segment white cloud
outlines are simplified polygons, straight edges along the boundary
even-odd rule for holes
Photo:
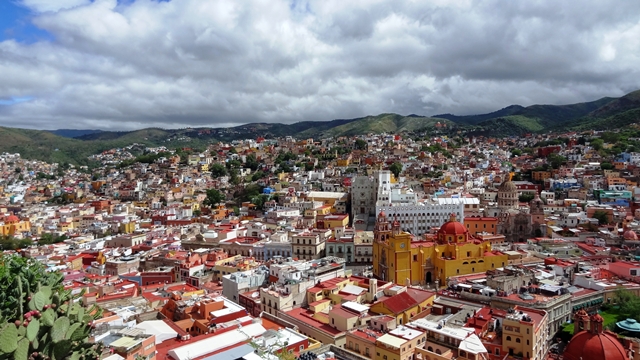
[[[595,0],[588,4],[567,2],[505,2],[391,1],[280,1],[138,0],[131,3],[112,0],[23,0],[24,4],[38,12],[33,22],[53,35],[54,41],[29,44],[8,40],[0,43],[0,100],[32,96],[33,100],[0,107],[0,125],[50,128],[71,127],[132,128],[147,126],[216,126],[260,121],[287,122],[354,117],[385,112],[431,115],[446,112],[464,114],[491,111],[515,103],[567,103],[620,95],[637,87],[640,79],[636,66],[640,49],[637,15],[640,11],[640,2],[610,3]]]
[[[20,0],[21,5],[25,6],[37,12],[56,12],[61,10],[73,8],[79,6],[85,5],[90,3],[90,0]]]

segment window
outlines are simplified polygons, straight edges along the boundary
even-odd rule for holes
[[[355,348],[355,350],[359,352],[359,344],[356,343]]]
[[[526,344],[529,345],[530,343],[529,339],[528,341],[527,339]]]
[[[511,341],[511,337],[509,336],[507,336],[506,339],[507,341]]]
[[[350,349],[353,348],[353,344],[352,341],[349,341],[349,347]]]
[[[417,255],[413,255],[413,260],[414,262],[418,261],[418,256]]]
[[[495,351],[495,355],[499,356],[500,355],[500,351],[499,348],[496,348]]]
[[[521,342],[520,338],[516,338],[515,342],[516,340],[516,343],[520,343]]]
[[[300,345],[299,350],[299,351],[303,351],[304,349],[304,345]]]
[[[634,270],[630,270],[630,275],[635,276],[637,275],[637,270],[633,269]]]

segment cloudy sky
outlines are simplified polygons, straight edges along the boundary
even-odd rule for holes
[[[593,100],[605,96],[620,96],[640,87],[640,1],[579,1],[321,0],[317,1],[111,0],[0,0],[0,125],[46,129],[73,128],[130,129],[146,127],[225,126],[253,122],[290,122],[355,117],[386,112],[427,115],[443,113],[468,114],[488,112],[513,104],[559,104]]]

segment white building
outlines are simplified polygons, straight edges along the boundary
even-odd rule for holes
[[[361,229],[358,225],[366,222],[376,214],[384,211],[388,218],[400,221],[402,230],[418,236],[428,232],[431,228],[440,226],[449,220],[453,212],[461,221],[464,217],[465,198],[419,199],[416,193],[411,189],[400,184],[392,184],[390,171],[384,171],[377,171],[370,177],[355,177],[352,186],[352,210],[354,225],[357,229]]]

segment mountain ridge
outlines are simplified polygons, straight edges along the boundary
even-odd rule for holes
[[[441,114],[430,116],[411,114],[406,116],[393,113],[385,113],[350,119],[338,119],[327,121],[303,121],[291,124],[267,123],[252,123],[226,128],[212,128],[208,127],[173,129],[147,128],[130,131],[79,130],[65,129],[46,131],[0,127],[0,152],[20,152],[24,157],[49,161],[86,164],[88,156],[109,149],[123,147],[136,143],[148,146],[185,147],[198,148],[217,141],[227,142],[245,138],[293,136],[305,138],[349,136],[382,133],[424,133],[462,131],[470,135],[505,136],[551,131],[598,129],[610,129],[614,126],[620,127],[640,122],[640,89],[618,98],[606,97],[593,101],[566,105],[533,105],[529,106],[511,105],[496,111],[485,114],[459,116],[451,114]]]

